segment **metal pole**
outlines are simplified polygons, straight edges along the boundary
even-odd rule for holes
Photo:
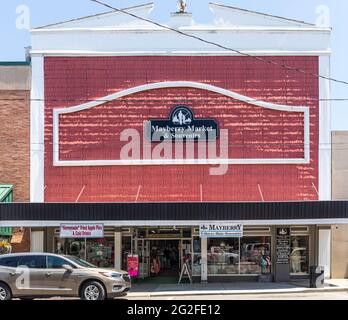
[[[240,245],[241,241],[240,240],[242,238],[239,237],[239,250],[238,254],[239,258],[239,267],[238,265],[239,272],[239,276],[240,274],[240,254],[241,250]]]
[[[87,262],[87,244],[86,246],[87,242],[87,240],[85,237],[85,245],[84,256],[86,257],[84,257]]]
[[[133,255],[134,254],[133,249],[133,236],[131,233],[131,255]]]
[[[141,249],[142,255],[142,277],[144,280],[144,271],[145,267],[144,262],[145,258],[144,260],[145,256],[144,258],[145,253],[144,248],[145,243],[143,238],[142,241],[142,251]]]

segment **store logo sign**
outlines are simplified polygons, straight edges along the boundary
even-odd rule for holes
[[[289,235],[290,231],[289,228],[279,228],[278,230],[277,228],[278,234],[278,235],[283,236]]]
[[[201,224],[200,227],[200,237],[203,238],[221,238],[226,237],[239,238],[243,237],[243,224],[217,224],[213,223],[211,224]]]
[[[189,107],[182,105],[174,107],[170,114],[169,119],[163,120],[150,120],[145,123],[145,134],[148,140],[152,142],[169,141],[181,140],[186,141],[215,141],[219,134],[219,125],[215,120],[209,119],[196,119],[193,112]]]

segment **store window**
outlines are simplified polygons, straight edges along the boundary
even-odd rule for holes
[[[240,239],[238,238],[212,238],[208,239],[207,255],[208,263],[208,275],[232,275],[247,274],[254,275],[267,274],[271,273],[271,236],[248,236]]]
[[[96,266],[103,268],[114,268],[114,238],[104,238],[102,239],[87,239],[86,241],[83,239],[57,239],[55,248],[58,254],[62,254],[75,256],[80,258],[86,260]]]
[[[259,236],[255,237],[245,237],[241,239],[240,252],[240,274],[267,274],[271,273],[271,237],[263,236]]]
[[[239,274],[239,238],[209,238],[208,243],[207,250],[208,274],[218,275],[221,274]]]
[[[192,266],[192,274],[196,276],[200,276],[201,274],[201,238],[199,237],[193,237],[193,247]]]
[[[291,236],[291,243],[290,266],[290,271],[292,275],[307,275],[309,272],[309,236]]]

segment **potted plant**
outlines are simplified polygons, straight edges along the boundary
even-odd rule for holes
[[[11,253],[11,244],[8,242],[4,240],[2,241],[0,241],[0,255],[5,254]]]

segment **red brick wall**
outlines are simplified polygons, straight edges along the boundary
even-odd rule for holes
[[[0,184],[10,184],[14,186],[14,202],[29,202],[30,197],[29,186],[29,175],[30,153],[29,140],[30,142],[30,105],[29,101],[30,95],[30,91],[6,90],[0,90]],[[30,229],[22,229],[14,228],[12,240],[12,252],[23,252],[30,251]]]
[[[29,190],[29,173],[30,153],[29,149],[30,133],[30,106],[29,101],[30,95],[30,91],[0,91],[0,184],[10,184],[14,185],[14,202],[28,202],[30,197]]]
[[[22,228],[24,229],[18,228],[14,228],[13,233],[13,235],[11,241],[12,251],[10,252],[15,253],[30,252],[30,228]]]
[[[266,64],[251,58],[241,57],[102,57],[96,58],[45,58],[45,93],[46,97],[45,114],[45,201],[75,201],[84,186],[80,201],[134,201],[140,185],[139,201],[201,201],[200,184],[202,188],[204,201],[260,201],[259,184],[265,199],[270,201],[319,199],[313,186],[318,185],[318,80],[308,75]],[[190,81],[203,82],[234,91],[252,98],[285,105],[301,105],[310,107],[311,143],[311,163],[307,165],[231,165],[224,176],[209,176],[209,166],[182,166],[70,167],[52,167],[52,109],[79,105],[84,101],[100,98],[118,91],[140,85],[162,81]],[[197,118],[212,118],[217,120],[222,128],[229,130],[230,158],[242,157],[246,158],[303,157],[303,115],[276,111],[258,107],[203,90],[177,88],[156,90],[140,93],[87,110],[72,114],[61,116],[60,137],[60,160],[118,159],[121,146],[119,135],[124,128],[135,128],[142,132],[142,121],[157,118],[167,118],[172,107],[177,104],[185,104],[192,108]],[[318,57],[271,57],[271,59],[314,73],[318,73]]]

